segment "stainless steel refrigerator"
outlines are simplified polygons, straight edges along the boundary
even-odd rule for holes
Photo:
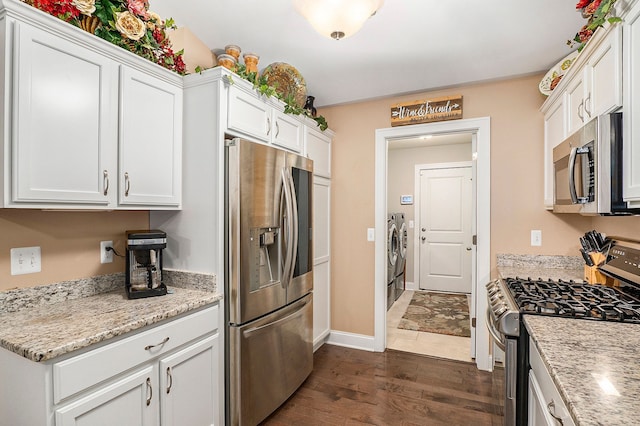
[[[231,425],[256,425],[283,403],[307,378],[313,368],[312,307],[313,274],[312,267],[312,182],[313,163],[309,159],[268,146],[240,139],[226,140],[226,188],[225,201],[226,257],[225,261],[226,381],[227,422]]]

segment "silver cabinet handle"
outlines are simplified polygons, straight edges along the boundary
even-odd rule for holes
[[[155,347],[163,345],[169,341],[170,339],[171,338],[167,337],[160,342],[156,344],[150,345],[145,346],[144,350],[149,350]]]
[[[582,113],[583,106],[584,104],[584,100],[578,105],[577,114],[581,121],[584,121],[584,117]]]
[[[109,181],[108,172],[109,171],[105,170],[103,172],[103,183],[104,189],[103,194],[105,197],[108,193],[109,185]]]
[[[275,137],[277,138],[279,135],[279,123],[280,122],[276,121],[276,133]]]
[[[151,385],[151,381],[150,378],[147,378],[146,381],[148,392],[149,395],[146,401],[146,405],[149,406],[151,403],[152,398],[153,394],[153,390]]]
[[[591,93],[589,93],[587,97],[584,101],[584,110],[589,118],[590,117],[591,117],[590,105],[590,101]],[[589,108],[588,106],[589,104]]]
[[[167,367],[166,374],[167,372],[168,385],[166,391],[167,394],[169,394],[171,390],[172,386],[172,378],[171,367]]]
[[[267,133],[265,134],[269,135],[270,134],[271,126],[270,118],[268,116],[267,118]]]
[[[129,172],[125,172],[125,196],[127,196],[129,195],[130,185],[130,181],[128,173]]]
[[[563,425],[563,419],[555,414],[555,404],[554,400],[551,400],[547,405],[547,410],[550,415],[561,425]]]

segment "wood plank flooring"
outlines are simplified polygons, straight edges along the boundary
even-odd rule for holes
[[[504,374],[502,369],[497,369],[492,373],[479,371],[474,364],[390,350],[383,353],[363,351],[325,344],[314,354],[314,370],[299,390],[262,424],[270,426],[297,425],[401,425],[405,426],[426,425],[503,425]]]

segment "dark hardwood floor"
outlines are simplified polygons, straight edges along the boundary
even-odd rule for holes
[[[502,369],[497,369],[492,373],[479,371],[474,364],[435,358],[390,350],[380,353],[363,351],[325,344],[314,354],[314,370],[299,390],[262,424],[271,426],[292,425],[461,425],[502,425],[504,373]]]

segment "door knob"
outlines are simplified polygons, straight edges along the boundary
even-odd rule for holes
[[[423,227],[421,230],[424,232],[426,231],[426,228]]]
[[[471,247],[467,247],[466,249],[467,251],[471,251],[473,249]]]

